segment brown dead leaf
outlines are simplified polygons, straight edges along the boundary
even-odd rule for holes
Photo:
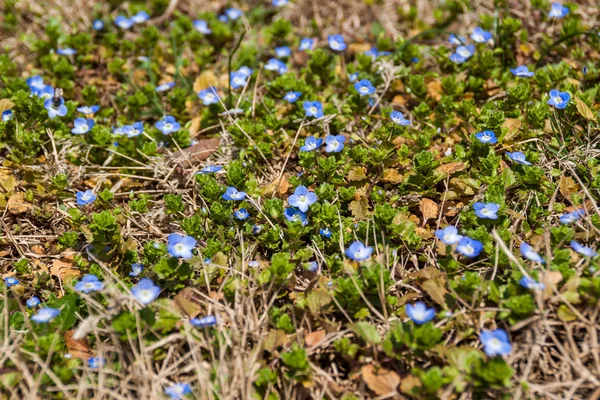
[[[73,357],[82,359],[86,360],[93,356],[93,354],[89,346],[88,342],[86,338],[80,339],[74,339],[73,336],[75,332],[74,330],[69,330],[64,333],[64,338],[68,351]]]
[[[432,266],[428,266],[420,270],[409,275],[412,279],[416,278],[429,279],[433,279],[437,277],[442,275],[442,272],[437,268]]]
[[[372,45],[368,43],[352,43],[347,46],[349,54],[356,54],[363,53],[371,49]]]
[[[519,119],[511,118],[507,118],[502,125],[502,128],[506,130],[506,133],[504,137],[504,141],[508,141],[512,139],[512,138],[516,136],[523,122]]]
[[[4,112],[4,111],[12,109],[14,106],[14,104],[8,99],[0,99],[0,113]]]
[[[202,309],[198,297],[193,288],[189,287],[186,287],[179,292],[173,299],[176,305],[190,318],[195,318],[201,313]]]
[[[402,381],[400,387],[401,392],[409,395],[414,394],[413,391],[417,388],[421,387],[421,380],[415,376],[413,375],[407,375],[402,378]]]
[[[427,84],[427,92],[428,96],[437,101],[441,100],[443,89],[442,90],[442,85],[440,81],[435,80],[428,83]]]
[[[68,257],[63,258],[54,260],[51,268],[50,269],[50,274],[53,276],[57,276],[61,281],[66,279],[75,278],[81,276],[81,272],[78,268],[74,263],[72,258]]]
[[[432,279],[427,280],[421,284],[423,289],[435,302],[444,307],[447,307],[446,303],[445,296],[448,292],[445,286],[445,279],[443,276],[439,276]]]
[[[365,179],[366,179],[366,168],[361,166],[358,166],[350,170],[347,176],[348,181],[359,181]]]
[[[322,342],[326,335],[326,331],[321,329],[321,330],[314,331],[306,335],[305,340],[306,346],[309,347],[314,347],[318,345],[318,344]]]
[[[578,112],[585,118],[588,120],[596,121],[596,118],[594,114],[591,110],[586,104],[586,103],[577,97],[574,97],[574,98]]]
[[[554,293],[553,288],[557,286],[563,279],[562,274],[558,271],[546,271],[542,276],[540,280],[545,286],[544,290],[543,295],[545,299],[550,298]]]
[[[460,162],[452,162],[450,163],[444,164],[439,166],[436,170],[445,174],[454,174],[452,173],[463,171],[468,166],[464,163]]]
[[[396,169],[388,168],[383,171],[383,175],[382,180],[386,182],[395,183],[401,183],[404,178]]]
[[[182,152],[178,151],[173,153],[173,157],[177,158],[185,155],[184,160],[188,159],[192,162],[199,162],[207,159],[211,155],[215,152],[218,147],[220,140],[219,138],[213,138],[209,139],[200,139],[197,143],[182,150]]]
[[[352,201],[349,205],[348,209],[349,208],[355,218],[359,219],[364,219],[368,218],[369,211],[368,208],[368,202],[366,198],[360,198],[362,199]]]
[[[279,346],[284,346],[289,343],[289,339],[286,334],[284,330],[271,330],[266,336],[262,342],[262,346],[264,350],[270,352],[268,353],[273,353]]]
[[[38,245],[36,245],[31,247],[32,252],[39,255],[45,255],[45,251],[43,247]]]
[[[423,226],[426,224],[427,220],[436,218],[438,214],[439,208],[437,204],[432,199],[423,198],[420,203],[420,208],[423,218],[423,223],[422,221]]]
[[[578,185],[573,178],[563,175],[559,178],[559,190],[562,195],[565,199],[569,199],[571,194],[576,193],[579,189]]]
[[[191,136],[194,137],[199,133],[201,122],[201,117],[197,116],[199,117],[196,117],[192,118],[189,130]]]
[[[32,204],[26,201],[24,193],[18,192],[10,196],[8,200],[8,209],[9,213],[15,215],[24,213],[28,211],[32,206]]]
[[[193,89],[195,93],[197,93],[203,90],[208,88],[210,86],[218,86],[218,79],[216,75],[210,70],[205,70],[196,78],[193,85]]]
[[[383,395],[395,392],[401,380],[399,376],[396,372],[382,368],[377,368],[371,364],[361,367],[361,372],[363,380],[374,393],[378,395]]]
[[[393,105],[397,105],[402,106],[406,105],[407,101],[406,97],[401,95],[397,95],[393,97],[392,103]]]

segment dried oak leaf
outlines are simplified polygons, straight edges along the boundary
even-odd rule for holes
[[[219,145],[220,139],[216,138],[212,138],[210,139],[201,139],[195,144],[180,151],[175,152],[173,155],[175,158],[179,158],[183,156],[183,159],[187,159],[193,162],[200,162],[207,159],[211,155],[215,152]]]
[[[437,203],[430,199],[422,198],[420,204],[420,208],[423,218],[423,223],[422,221],[423,226],[426,224],[427,220],[437,218],[438,213],[439,209]]]
[[[307,347],[314,347],[318,345],[318,344],[322,342],[326,335],[326,331],[321,329],[310,333],[305,336],[305,342]]]
[[[57,276],[61,281],[66,279],[79,277],[81,274],[81,272],[74,263],[72,257],[66,257],[59,259],[55,259],[51,268],[50,267],[50,272],[52,276]]]
[[[86,360],[93,356],[93,354],[89,346],[88,342],[86,338],[76,339],[73,337],[75,332],[74,330],[69,330],[64,333],[64,337],[65,343],[70,354],[74,357]]]
[[[377,368],[371,364],[361,367],[361,372],[363,380],[372,391],[378,395],[384,395],[395,392],[401,380],[399,376],[396,372],[382,368]]]

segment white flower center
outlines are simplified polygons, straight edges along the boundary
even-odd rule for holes
[[[164,126],[164,130],[171,130],[173,126],[171,123],[166,123]]]
[[[179,243],[174,246],[177,251],[179,252],[184,251],[185,248],[183,244],[181,243]]]
[[[317,112],[317,108],[313,106],[314,107],[310,107],[310,113],[312,114],[316,114]]]
[[[474,253],[474,249],[471,245],[467,245],[463,247],[464,251],[466,254],[470,254]]]

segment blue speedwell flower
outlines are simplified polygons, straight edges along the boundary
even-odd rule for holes
[[[206,34],[211,34],[212,30],[208,27],[208,25],[207,21],[203,20],[195,20],[193,23],[194,27],[199,33]]]
[[[235,218],[242,221],[248,219],[249,217],[249,213],[246,208],[241,208],[233,213],[233,214]]]
[[[370,95],[374,93],[375,92],[375,88],[371,83],[369,80],[365,79],[359,81],[354,84],[354,88],[357,90],[360,95],[361,96]]]
[[[575,241],[571,241],[570,244],[571,248],[580,254],[587,257],[594,257],[598,256],[598,254],[595,250],[590,247],[585,246]]]
[[[246,66],[243,66],[239,68],[236,72],[246,77],[248,77],[252,75],[253,71],[252,69]]]
[[[127,125],[122,128],[123,133],[129,138],[135,137],[140,135],[144,133],[144,128],[143,123],[138,121],[131,125]]]
[[[334,34],[336,35],[332,35],[328,36],[328,43],[330,48],[335,51],[342,51],[346,49],[347,45],[345,44],[343,36],[340,34]]]
[[[225,200],[234,201],[238,201],[242,200],[246,197],[246,193],[242,191],[238,191],[236,188],[232,187],[228,187],[222,197]]]
[[[315,40],[311,38],[302,38],[298,49],[300,51],[312,50],[314,46]]]
[[[549,18],[559,18],[557,19],[564,18],[569,12],[569,8],[559,3],[553,3],[549,12],[548,15]]]
[[[200,318],[194,318],[190,319],[190,323],[195,327],[200,328],[205,328],[210,327],[216,325],[218,319],[214,316],[210,315],[211,316],[207,316]]]
[[[228,20],[234,21],[238,19],[242,16],[242,11],[236,8],[229,8],[225,10],[225,15],[230,19]]]
[[[13,119],[14,115],[14,114],[12,110],[6,110],[2,112],[2,120],[3,122],[7,122]]]
[[[84,276],[81,280],[74,285],[74,290],[88,294],[92,292],[99,291],[104,288],[104,284],[95,274],[89,274]]]
[[[248,75],[245,74],[238,71],[231,73],[230,83],[232,89],[235,89],[240,88],[246,86],[248,78]]]
[[[155,90],[157,92],[163,92],[167,91],[171,89],[175,86],[175,82],[167,82],[156,87]]]
[[[453,34],[450,34],[449,39],[449,43],[455,45],[461,45],[465,44],[467,40],[466,37],[462,36],[457,36]]]
[[[456,250],[461,254],[467,257],[472,258],[476,257],[480,254],[483,249],[483,244],[479,241],[466,236],[463,236],[459,241]]]
[[[15,285],[19,284],[19,282],[17,278],[13,277],[8,277],[4,279],[4,282],[7,287],[15,286]]]
[[[114,21],[116,26],[117,26],[122,29],[130,29],[134,24],[134,22],[130,19],[122,15],[118,15],[115,19]]]
[[[363,243],[359,241],[355,241],[346,249],[345,253],[347,257],[355,261],[362,261],[367,259],[371,257],[373,251],[373,247],[367,246]]]
[[[543,264],[545,263],[545,262],[541,256],[534,250],[532,246],[525,242],[522,242],[521,246],[520,247],[520,252],[523,257],[531,261],[536,262]]]
[[[327,227],[325,228],[321,228],[319,231],[320,234],[326,238],[330,238],[331,237],[333,232]]]
[[[449,59],[455,63],[460,64],[472,57],[475,51],[475,46],[472,44],[468,45],[462,45],[457,47],[454,53],[450,55]]]
[[[129,276],[133,277],[137,277],[142,272],[144,267],[143,264],[139,263],[133,263],[131,266],[131,270],[129,274]]]
[[[385,56],[391,54],[390,52],[386,51],[379,51],[376,47],[372,47],[371,49],[364,52],[365,55],[371,57],[373,58],[371,59],[375,59],[380,56]]]
[[[390,113],[390,117],[394,123],[398,125],[405,126],[410,125],[410,120],[409,120],[405,118],[403,113],[395,110]]]
[[[571,97],[569,93],[565,92],[561,92],[557,90],[551,90],[549,94],[549,98],[547,102],[549,105],[553,106],[558,109],[565,109],[569,102]]]
[[[206,89],[202,90],[198,93],[198,98],[203,101],[203,105],[207,106],[213,104],[219,103],[219,98],[216,87],[210,86]]]
[[[209,174],[218,172],[224,168],[221,166],[207,166],[198,172],[198,174]]]
[[[143,11],[139,11],[138,13],[131,17],[131,20],[136,24],[140,24],[145,22],[149,20],[150,18],[149,14],[147,12]]]
[[[92,203],[96,200],[96,195],[94,194],[92,190],[89,189],[85,191],[80,191],[76,193],[76,202],[78,206],[83,206]]]
[[[529,277],[525,276],[523,276],[519,281],[520,285],[525,288],[531,290],[543,290],[545,289],[545,285]]]
[[[459,234],[457,228],[451,225],[443,229],[436,230],[435,235],[440,240],[445,244],[449,245],[453,245],[459,242],[463,237],[463,236]]]
[[[77,53],[77,50],[76,50],[72,48],[61,48],[56,50],[56,53],[60,55],[71,56]]]
[[[254,268],[260,267],[260,262],[256,260],[252,260],[248,262],[248,266]]]
[[[298,209],[303,212],[307,212],[309,207],[319,199],[315,193],[311,192],[304,186],[300,185],[295,190],[293,195],[289,196],[288,201],[289,205]]]
[[[428,322],[432,320],[435,316],[435,309],[427,307],[424,302],[418,301],[414,305],[408,304],[405,306],[405,310],[406,314],[415,324],[420,325]]]
[[[311,272],[317,272],[318,270],[318,263],[315,261],[311,261],[306,265],[306,269]]]
[[[473,208],[477,217],[487,219],[498,219],[497,213],[499,209],[499,204],[493,203],[487,203],[477,202],[473,204]]]
[[[285,58],[290,56],[291,55],[291,51],[290,47],[286,46],[282,46],[280,47],[276,47],[274,50],[277,58]]]
[[[106,364],[106,360],[102,357],[92,357],[88,359],[88,367],[91,369],[98,369],[102,367]]]
[[[165,388],[164,393],[171,399],[177,399],[177,400],[181,399],[185,396],[192,393],[191,387],[186,383],[177,383]]]
[[[305,101],[303,104],[304,110],[305,108],[306,117],[311,117],[320,118],[324,116],[323,108],[322,104],[318,101]]]
[[[252,234],[256,235],[260,234],[263,228],[263,225],[254,225],[251,230]]]
[[[505,330],[501,329],[497,329],[493,331],[482,331],[480,334],[480,339],[484,347],[484,351],[488,356],[492,357],[498,355],[507,355],[512,351],[512,346],[510,342],[507,334]]]
[[[284,95],[283,99],[290,103],[294,103],[299,99],[302,94],[301,92],[293,91],[289,91]]]
[[[47,323],[58,316],[60,314],[60,310],[56,308],[45,307],[39,309],[36,314],[34,314],[31,318],[32,321],[38,324]]]
[[[513,75],[517,77],[528,78],[534,76],[535,72],[531,71],[529,71],[527,66],[519,66],[516,68],[511,68],[510,70]]]
[[[32,308],[34,308],[40,304],[42,304],[41,303],[40,299],[36,296],[33,296],[26,301],[26,306],[31,309]]]
[[[354,72],[354,73],[349,74],[348,78],[350,82],[355,82],[358,78],[359,75],[358,72]]]
[[[300,147],[300,151],[303,152],[308,152],[313,151],[320,147],[323,143],[323,139],[317,138],[313,137],[315,136],[311,136],[307,138],[306,138],[304,142],[304,145]]]
[[[307,215],[303,212],[297,209],[290,207],[289,207],[284,210],[284,215],[287,220],[291,222],[300,222],[305,227],[308,223]]]
[[[287,5],[289,0],[272,0],[272,5],[276,7],[282,7],[286,5]]]
[[[493,144],[497,143],[497,139],[495,133],[492,131],[486,130],[481,132],[477,132],[475,136],[481,143],[488,144]]]
[[[151,279],[147,278],[144,278],[139,281],[140,282],[131,288],[131,292],[134,298],[138,301],[143,305],[147,305],[153,302],[158,296],[161,290],[159,286],[155,285]]]
[[[506,155],[514,162],[525,165],[532,165],[531,162],[527,161],[526,158],[525,154],[521,152],[506,152]]]
[[[48,116],[52,119],[59,115],[61,117],[66,115],[68,111],[66,106],[64,104],[64,98],[60,97],[53,97],[45,99],[44,106],[48,112]]]
[[[178,258],[189,259],[193,257],[192,252],[196,245],[196,239],[190,236],[184,236],[177,233],[173,233],[168,236],[167,250],[170,255]]]
[[[281,74],[285,73],[287,71],[287,67],[285,63],[282,61],[275,58],[270,58],[264,68],[269,71],[275,71]]]
[[[585,215],[585,213],[583,210],[579,209],[572,212],[566,213],[560,216],[559,219],[562,224],[568,224],[573,223],[577,221]]]
[[[470,36],[472,40],[479,43],[483,43],[487,42],[492,38],[492,34],[490,32],[486,31],[479,27],[476,27]]]
[[[346,140],[346,138],[342,135],[328,135],[325,139],[325,143],[326,145],[325,150],[327,153],[336,152],[340,152],[344,148],[344,144]]]
[[[103,30],[105,25],[103,21],[98,19],[93,22],[93,29],[97,31]]]
[[[91,119],[80,118],[76,118],[74,121],[74,128],[70,131],[74,134],[84,134],[88,132],[93,128],[94,124],[94,120],[90,118]]]
[[[42,77],[38,75],[34,75],[29,78],[26,79],[26,83],[29,87],[31,89],[37,89],[39,90],[44,89],[45,85]]]
[[[162,120],[158,121],[155,125],[156,128],[160,130],[163,134],[167,135],[178,131],[181,127],[181,125],[177,122],[173,116],[165,116]]]
[[[91,106],[85,106],[77,108],[77,111],[84,114],[88,115],[96,113],[99,109],[99,107],[98,105],[95,105]]]

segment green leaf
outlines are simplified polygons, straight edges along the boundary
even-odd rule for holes
[[[382,339],[376,327],[365,321],[361,321],[353,324],[350,324],[349,327],[357,336],[367,343],[372,345],[381,343]]]

